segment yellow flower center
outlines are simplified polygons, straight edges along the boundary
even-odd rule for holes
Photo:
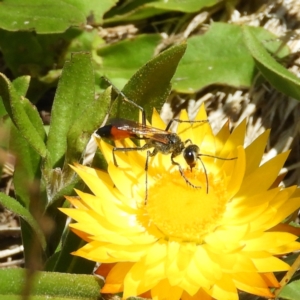
[[[165,171],[154,185],[149,187],[147,203],[145,207],[150,220],[150,224],[156,226],[166,237],[166,239],[171,238],[179,239],[183,241],[192,241],[198,243],[202,243],[205,234],[212,231],[218,226],[218,222],[222,216],[228,199],[226,196],[226,190],[224,186],[224,178],[220,178],[216,179],[212,174],[208,174],[208,194],[207,191],[207,184],[205,174],[195,168],[191,173],[190,169],[185,171],[185,175],[188,180],[195,185],[202,188],[194,188],[188,185],[178,171],[170,173]]]

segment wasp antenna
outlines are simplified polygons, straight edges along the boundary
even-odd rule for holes
[[[200,161],[204,170],[206,181],[206,185],[207,187],[206,190],[207,195],[209,190],[209,185],[207,171],[205,166],[201,158],[201,154],[196,157],[200,160]]]
[[[168,131],[170,128],[173,122],[173,119],[171,119],[167,125],[167,128],[166,126],[165,131]]]
[[[172,121],[175,121],[179,123],[206,123],[210,121],[208,120],[184,120],[176,119],[172,119]]]
[[[198,158],[201,156],[214,158],[222,160],[234,160],[238,158],[238,157],[229,158],[225,158],[212,155],[206,154],[198,154]]]
[[[188,120],[182,120],[174,118],[175,119],[171,119],[168,124],[165,130],[167,131],[169,130],[171,126],[174,121],[180,123],[206,123],[210,121],[208,120],[192,120],[194,121]]]

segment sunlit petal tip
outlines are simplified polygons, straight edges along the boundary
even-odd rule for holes
[[[105,158],[105,159],[108,163],[112,161],[113,159],[112,155],[112,151],[113,147],[109,144],[104,141],[104,140],[97,137],[95,137],[96,142],[98,146]]]
[[[201,104],[199,111],[195,119],[196,120],[206,120],[208,119],[207,114],[205,109],[205,105],[203,104]]]
[[[154,106],[153,111],[152,117],[152,121],[153,123],[153,118],[156,118],[161,119],[161,118],[156,108]]]
[[[86,209],[86,207],[78,197],[74,197],[66,196],[65,197],[74,207],[82,209]]]
[[[81,165],[78,163],[74,162],[73,165],[69,164],[69,167],[75,171],[76,173],[76,170],[81,168]]]
[[[160,128],[164,129],[166,126],[166,124],[164,123],[157,110],[154,107],[151,121],[152,126],[156,128]]]
[[[289,270],[289,265],[280,259],[281,255],[300,250],[300,243],[296,242],[300,230],[289,224],[281,223],[300,207],[300,189],[274,187],[274,183],[289,153],[279,154],[266,163],[261,164],[269,133],[265,132],[245,148],[246,121],[241,122],[231,134],[227,123],[216,136],[208,122],[179,122],[175,137],[179,137],[179,144],[174,144],[167,155],[157,151],[170,146],[166,141],[170,133],[165,131],[166,125],[154,109],[151,125],[156,128],[142,144],[150,145],[147,159],[147,152],[131,151],[116,153],[117,167],[113,161],[112,146],[97,138],[97,143],[108,164],[107,172],[76,164],[71,166],[90,188],[91,192],[77,191],[78,197],[66,197],[75,208],[62,208],[61,211],[75,220],[69,227],[88,244],[72,254],[106,264],[98,271],[107,279],[101,293],[123,293],[123,297],[146,295],[156,300],[168,299],[173,300],[237,300],[239,296],[238,290],[264,297],[274,297],[270,289],[280,286],[273,272]],[[132,140],[115,140],[117,147],[136,147]],[[202,104],[195,121],[208,120],[205,108]],[[189,116],[184,110],[178,118],[187,121]],[[159,132],[158,136],[150,135]]]

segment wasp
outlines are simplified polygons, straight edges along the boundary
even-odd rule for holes
[[[133,121],[124,119],[112,119],[110,123],[98,129],[96,133],[98,136],[112,140],[121,140],[127,138],[143,139],[147,141],[143,146],[129,147],[130,148],[122,147],[114,147],[112,152],[114,165],[118,167],[118,165],[115,154],[116,151],[128,152],[131,151],[141,151],[153,148],[152,152],[147,151],[147,157],[145,171],[148,171],[148,156],[152,157],[159,153],[166,155],[171,154],[171,163],[177,166],[180,173],[183,178],[188,185],[194,188],[202,188],[195,185],[186,177],[180,164],[174,160],[178,155],[182,154],[191,171],[196,165],[198,159],[201,163],[206,177],[206,191],[208,194],[209,188],[207,172],[204,164],[201,159],[202,156],[215,158],[223,160],[233,160],[237,158],[226,158],[200,153],[200,149],[197,145],[193,144],[191,140],[182,141],[178,135],[167,130],[160,129]],[[173,121],[182,122],[182,120],[174,119],[170,121],[167,127],[168,129]],[[198,121],[185,121],[188,122],[200,122],[204,123],[209,121],[207,120]]]
[[[171,154],[170,156],[172,165],[176,165],[181,175],[187,184],[193,188],[203,188],[192,183],[185,175],[182,167],[175,159],[178,155],[182,154],[191,171],[196,166],[198,159],[201,163],[205,174],[206,182],[206,193],[209,193],[209,187],[207,171],[201,157],[209,157],[224,160],[233,160],[238,157],[226,158],[200,153],[200,148],[189,139],[184,141],[175,133],[168,131],[174,121],[180,123],[184,122],[193,123],[205,123],[209,120],[186,121],[178,119],[172,119],[168,124],[164,130],[146,125],[146,117],[144,109],[131,100],[126,97],[122,92],[117,90],[121,95],[125,101],[130,103],[142,111],[142,123],[137,122],[130,120],[118,118],[110,120],[110,123],[100,128],[94,133],[102,138],[106,138],[110,140],[121,140],[127,138],[142,139],[146,141],[143,146],[129,147],[114,147],[112,151],[113,161],[116,167],[118,167],[115,152],[120,151],[124,152],[135,151],[142,151],[147,150],[147,157],[145,166],[146,176],[147,176],[148,164],[149,157],[153,157],[159,153],[166,155]],[[146,178],[146,200],[147,198],[147,177]],[[152,148],[152,151],[148,150]]]

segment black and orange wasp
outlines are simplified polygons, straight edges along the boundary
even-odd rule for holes
[[[146,173],[148,169],[148,163],[149,157],[152,157],[159,153],[166,155],[171,154],[171,163],[177,166],[180,173],[183,178],[188,185],[194,188],[201,188],[203,187],[194,185],[185,175],[183,169],[179,163],[174,160],[178,155],[182,154],[191,171],[196,165],[198,159],[202,165],[206,179],[206,192],[209,193],[209,187],[207,171],[201,157],[209,157],[224,160],[233,160],[237,157],[229,158],[224,158],[212,155],[204,154],[200,153],[200,148],[189,139],[182,141],[178,134],[169,131],[169,130],[173,122],[205,123],[209,120],[186,121],[178,119],[171,119],[165,129],[161,129],[146,125],[146,115],[144,109],[136,103],[129,99],[120,91],[110,83],[117,93],[121,95],[124,101],[128,102],[139,109],[142,113],[142,123],[120,118],[111,119],[108,124],[101,127],[94,133],[102,138],[106,138],[110,140],[121,140],[127,138],[142,139],[147,141],[143,146],[129,147],[131,148],[121,147],[114,147],[112,152],[114,165],[118,167],[118,165],[115,154],[116,151],[128,152],[131,151],[139,151],[148,150],[145,168]],[[147,199],[147,185],[146,187],[146,201]],[[152,153],[149,149],[153,148]],[[147,176],[146,178],[146,186],[147,184]]]

